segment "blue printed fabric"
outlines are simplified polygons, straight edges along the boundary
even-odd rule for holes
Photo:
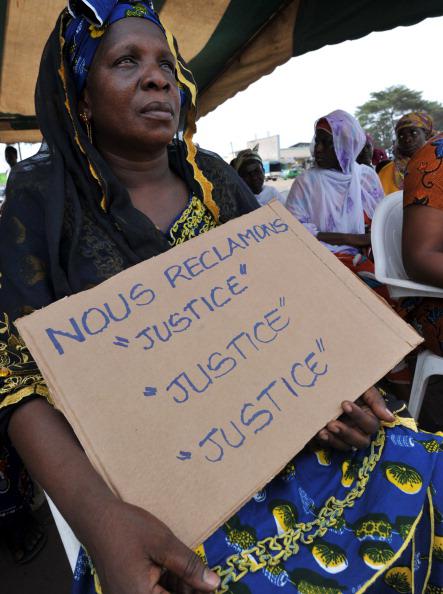
[[[417,432],[407,428],[398,420],[396,424],[381,429],[368,450],[350,453],[329,450],[303,451],[269,484],[196,550],[202,559],[219,573],[223,581],[220,591],[235,594],[291,592],[305,594],[375,593],[379,594],[410,593],[436,594],[443,592],[443,437]],[[81,550],[75,574],[73,594],[96,594],[90,563],[86,554]]]
[[[163,27],[160,22],[157,15],[148,2],[121,2],[114,0],[71,0],[69,4],[69,11],[74,17],[67,26],[65,36],[68,52],[67,52],[78,95],[82,91],[96,51],[103,35],[108,27],[120,19],[131,17],[137,17],[147,19],[154,23],[164,32]]]

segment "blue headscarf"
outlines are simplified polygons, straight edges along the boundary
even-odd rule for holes
[[[67,45],[67,56],[70,63],[78,95],[83,90],[90,67],[102,37],[108,27],[117,21],[129,17],[145,18],[156,24],[165,35],[165,31],[150,2],[138,1],[100,0],[70,0],[68,7],[69,11],[73,18],[68,25],[65,34],[65,41]]]

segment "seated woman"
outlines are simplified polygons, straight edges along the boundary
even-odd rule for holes
[[[18,316],[99,283],[125,269],[259,206],[229,165],[192,144],[195,113],[195,83],[177,51],[177,45],[146,2],[78,1],[71,4],[75,17],[64,11],[48,41],[40,68],[36,98],[38,118],[47,145],[44,151],[17,166],[11,179],[5,210],[0,222],[1,307],[5,324],[1,347],[15,354],[8,368],[3,370],[0,392],[0,424],[32,472],[47,491],[90,554],[92,562],[82,550],[74,577],[74,593],[152,594],[208,592],[217,588],[219,592],[269,594],[276,592],[364,592],[422,591],[427,583],[436,591],[443,587],[441,556],[442,523],[432,523],[443,512],[443,438],[415,432],[412,420],[390,412],[377,389],[368,390],[359,403],[343,402],[343,416],[331,422],[316,436],[322,447],[306,448],[284,470],[193,553],[163,523],[147,511],[117,499],[91,465],[63,416],[54,409],[45,383],[12,323]],[[184,141],[176,136],[181,121]],[[435,564],[429,553],[435,545]]]
[[[246,149],[239,152],[236,158],[232,160],[230,164],[238,173],[254,194],[259,204],[262,206],[275,199],[279,201],[284,205],[285,199],[274,187],[264,184],[265,179],[263,163],[262,159],[257,151],[257,146],[253,149]]]
[[[406,272],[411,279],[418,282],[443,288],[443,133],[434,137],[415,153],[408,165],[404,186],[403,259]],[[439,356],[443,356],[443,299],[435,298],[407,298],[402,300],[402,314],[408,322],[412,324],[425,339],[424,347],[430,349]],[[441,411],[440,397],[435,404],[428,402],[429,410],[425,410],[427,426],[443,427],[443,415]]]
[[[359,276],[372,288],[388,299],[387,289],[375,280],[373,263],[366,255],[371,244],[370,224],[375,208],[384,195],[378,177],[373,169],[356,161],[367,141],[366,136],[357,120],[345,111],[337,110],[317,121],[315,125],[314,154],[315,166],[295,179],[288,196],[286,207],[306,228],[348,267]]]
[[[401,117],[396,124],[395,129],[396,140],[394,152],[394,160],[386,165],[378,172],[384,191],[385,195],[398,191],[403,189],[404,179],[407,166],[409,161],[413,156],[426,142],[431,137],[435,134],[432,118],[427,113],[418,111],[409,113]]]

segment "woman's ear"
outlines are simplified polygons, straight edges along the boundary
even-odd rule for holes
[[[78,111],[79,117],[82,113],[83,114],[87,117],[88,120],[91,120],[92,116],[92,109],[91,111],[89,96],[87,88],[85,87],[81,94],[81,96],[78,102]]]

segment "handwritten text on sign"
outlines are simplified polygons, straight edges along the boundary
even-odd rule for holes
[[[312,351],[307,354],[303,361],[294,361],[286,377],[282,376],[278,377],[271,382],[251,401],[247,401],[242,404],[234,420],[230,420],[226,427],[212,427],[204,437],[198,442],[199,452],[207,461],[214,463],[222,461],[226,447],[237,449],[244,445],[248,435],[256,435],[271,424],[278,413],[285,413],[284,408],[288,405],[287,396],[297,398],[301,392],[300,389],[309,389],[314,387],[321,376],[325,376],[328,372],[328,364],[323,362],[319,365],[318,354],[325,351],[322,338],[316,340],[317,353]],[[201,394],[205,392],[214,380],[202,366],[197,364],[204,377],[204,385],[198,388],[186,373],[180,374],[185,378],[186,384],[179,386],[188,400],[190,393]],[[182,461],[190,460],[193,455],[192,451],[181,450],[177,458]],[[221,360],[224,364],[228,359],[228,369],[225,373],[232,371],[237,365],[236,359],[232,357]],[[220,353],[214,353],[210,356],[220,356]],[[179,384],[176,378],[173,382]],[[245,360],[248,358],[241,353]]]
[[[160,298],[161,290],[146,286],[141,282],[134,283],[127,293],[119,292],[114,299],[97,306],[88,307],[79,317],[70,317],[64,328],[46,327],[46,333],[58,354],[63,356],[70,341],[84,343],[89,338],[108,331],[115,348],[141,348],[145,351],[151,351],[160,343],[167,343],[177,334],[192,330],[193,324],[232,304],[249,290],[247,264],[240,264],[237,274],[231,274],[220,283],[209,288],[204,295],[197,295],[183,304],[179,311],[173,311],[165,320],[151,320],[133,335],[112,334],[116,325],[126,322],[136,309],[150,307],[155,312],[155,304]],[[145,398],[160,397],[171,398],[174,403],[182,405],[192,397],[201,397],[209,392],[212,385],[248,362],[254,355],[276,340],[293,322],[285,313],[286,298],[281,296],[275,306],[264,312],[251,327],[241,329],[227,342],[190,367],[178,370],[173,378],[167,378],[164,386],[143,385],[140,391]],[[213,463],[223,461],[225,447],[237,449],[244,444],[248,434],[256,435],[272,423],[276,414],[282,412],[281,391],[296,399],[301,389],[313,388],[320,377],[328,373],[328,363],[319,363],[318,355],[325,352],[323,339],[318,337],[315,350],[306,354],[301,361],[294,361],[286,375],[276,378],[259,392],[252,401],[244,401],[227,427],[213,426],[197,441],[198,453],[207,461]],[[278,218],[267,224],[256,225],[235,237],[228,237],[222,249],[215,246],[185,260],[180,264],[169,265],[163,272],[163,277],[170,288],[174,289],[228,260],[239,250],[245,250],[273,235],[288,232],[289,226]],[[189,448],[180,450],[176,457],[179,461],[190,461],[194,454]]]
[[[113,336],[113,345],[120,347],[128,347],[132,341],[146,350],[151,350],[160,342],[168,342],[174,334],[188,331],[196,321],[200,321],[205,316],[225,307],[249,288],[238,278],[247,274],[246,265],[241,263],[238,276],[234,274],[229,276],[222,282],[210,288],[205,295],[198,295],[184,303],[180,310],[172,312],[165,320],[152,322],[139,330],[135,335],[128,337],[117,335]],[[108,301],[102,304],[89,307],[78,317],[70,317],[64,328],[46,327],[46,332],[53,346],[60,355],[64,355],[66,342],[72,340],[83,343],[89,338],[114,328],[116,324],[127,321],[137,308],[154,305],[159,298],[157,290],[145,287],[143,283],[137,281],[126,293],[118,293],[112,303]],[[190,281],[233,257],[237,250],[247,250],[251,245],[259,243],[273,235],[288,232],[289,226],[278,218],[267,224],[256,225],[239,234],[235,238],[227,237],[223,252],[217,245],[204,250],[198,255],[185,259],[182,263],[169,266],[163,271],[163,277],[171,288],[175,289],[180,283]]]

